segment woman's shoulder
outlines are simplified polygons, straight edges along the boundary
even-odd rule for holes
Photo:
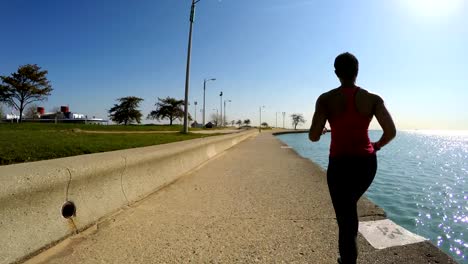
[[[360,88],[359,91],[362,95],[366,97],[372,101],[376,103],[381,102],[383,102],[383,100],[380,95],[379,95],[375,93],[370,92],[367,90],[361,87],[358,88]]]
[[[337,95],[338,93],[339,95],[339,87],[337,88],[335,88],[328,91],[322,94],[321,94],[319,98],[323,100],[326,100]]]

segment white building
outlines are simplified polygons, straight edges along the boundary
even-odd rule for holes
[[[11,114],[7,114],[6,116],[6,120],[14,120],[19,119],[19,115]]]
[[[71,117],[71,119],[85,119],[85,115],[83,114],[81,114],[73,113]]]

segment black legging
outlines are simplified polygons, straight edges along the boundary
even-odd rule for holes
[[[371,184],[375,176],[377,168],[377,157],[374,155],[359,157],[330,157],[327,173],[327,178],[329,190],[334,208],[339,229],[339,248],[341,259],[343,264],[352,264],[356,263],[358,253],[356,240],[358,229],[357,203],[359,199],[365,192]]]

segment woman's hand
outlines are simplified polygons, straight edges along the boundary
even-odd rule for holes
[[[374,153],[380,150],[381,148],[380,144],[378,143],[380,142],[372,142],[371,144],[374,150]]]

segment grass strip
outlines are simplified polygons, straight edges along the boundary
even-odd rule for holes
[[[29,130],[27,131],[36,130],[74,130],[97,131],[182,131],[183,127],[182,125],[171,125],[173,126],[165,125],[107,125],[85,124],[57,123],[59,124],[49,123],[23,123],[19,124],[13,123],[2,123],[0,126],[0,130]],[[190,128],[190,131],[202,130],[203,129],[197,128]]]
[[[183,134],[179,133],[163,134],[99,134],[77,133],[67,129],[63,130],[63,126],[53,127],[49,125],[41,128],[26,129],[22,123],[16,127],[0,125],[0,165],[6,165],[10,164],[43,160],[86,154],[156,145],[217,135],[215,134]]]

